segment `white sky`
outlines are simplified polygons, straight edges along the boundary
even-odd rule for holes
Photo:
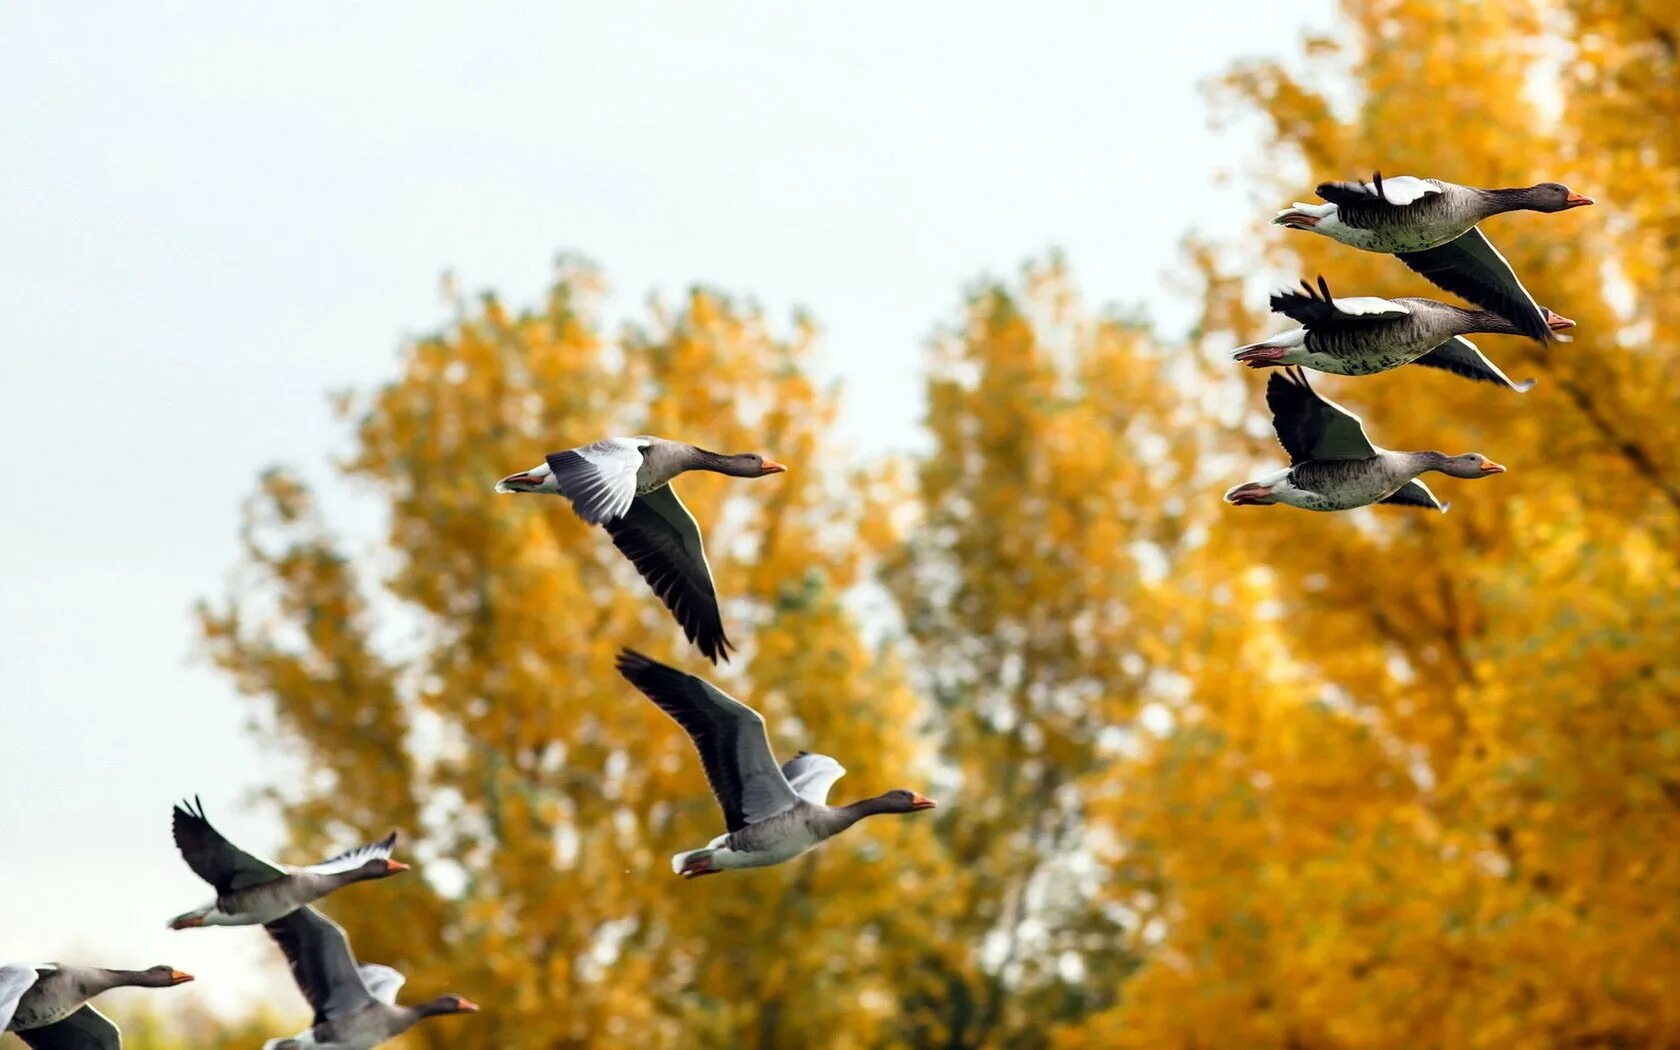
[[[441,323],[440,273],[523,306],[545,287],[558,252],[579,252],[600,263],[628,314],[654,289],[674,295],[696,280],[754,297],[780,317],[804,305],[824,323],[826,365],[848,388],[847,432],[867,451],[913,443],[923,339],[954,314],[966,284],[1060,245],[1093,300],[1147,303],[1164,326],[1181,329],[1191,314],[1163,282],[1187,230],[1229,231],[1252,220],[1256,201],[1214,177],[1244,164],[1242,136],[1212,134],[1197,84],[1238,56],[1292,53],[1301,27],[1328,25],[1332,0],[1183,0],[1145,20],[1121,3],[777,3],[10,4],[0,46],[0,732],[0,961],[64,958],[130,967],[166,962],[201,975],[190,991],[233,1009],[260,996],[305,1017],[258,930],[165,932],[164,921],[208,894],[175,855],[167,829],[171,800],[200,792],[222,829],[253,849],[274,847],[279,827],[248,800],[278,766],[241,730],[246,704],[193,654],[192,602],[219,594],[234,558],[238,507],[261,467],[284,460],[319,481],[343,440],[323,393],[389,377],[402,339]]]

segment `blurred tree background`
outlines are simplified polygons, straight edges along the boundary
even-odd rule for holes
[[[399,966],[415,998],[458,990],[485,1012],[418,1028],[405,1047],[1254,1047],[1258,1048],[1680,1046],[1680,672],[1669,653],[1680,630],[1680,376],[1666,363],[1680,330],[1680,4],[1670,0],[1504,0],[1488,4],[1348,2],[1336,30],[1293,59],[1242,65],[1212,88],[1222,115],[1264,128],[1265,148],[1234,174],[1254,186],[1255,229],[1188,248],[1203,318],[1185,340],[1083,303],[1059,258],[974,288],[930,349],[925,452],[902,463],[858,462],[835,432],[840,396],[811,378],[816,327],[701,288],[618,333],[601,323],[602,277],[581,263],[562,266],[546,303],[520,313],[487,296],[407,352],[392,383],[342,401],[355,445],[343,469],[383,508],[384,541],[369,555],[290,471],[267,472],[248,506],[241,583],[202,611],[205,642],[297,773],[274,790],[301,856],[401,827],[422,873],[332,907],[364,958]],[[1275,326],[1260,308],[1270,279],[1325,274],[1342,294],[1436,294],[1396,262],[1262,224],[1318,180],[1379,169],[1498,186],[1557,179],[1599,198],[1591,211],[1495,218],[1487,229],[1541,301],[1580,321],[1575,343],[1540,347],[1492,336],[1482,344],[1513,376],[1542,380],[1526,398],[1422,369],[1322,383],[1391,447],[1485,451],[1512,471],[1472,490],[1442,487],[1453,513],[1236,511],[1218,502],[1221,488],[1281,459],[1262,414],[1259,377],[1229,365],[1222,352]],[[849,766],[838,796],[926,786],[946,804],[931,818],[880,822],[783,868],[681,884],[665,857],[714,835],[718,819],[684,735],[611,670],[624,643],[706,674],[765,711],[779,752],[816,747]],[[609,544],[556,500],[491,496],[490,483],[557,447],[642,431],[776,456],[794,469],[759,483],[690,476],[682,492],[705,530],[740,658],[713,676]],[[191,1037],[131,1032],[129,1046],[245,1045],[253,1028],[196,1017]]]

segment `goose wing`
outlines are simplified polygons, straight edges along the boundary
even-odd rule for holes
[[[43,1027],[15,1033],[33,1050],[120,1050],[121,1042],[120,1032],[116,1025],[90,1005],[86,1004],[63,1020]]]
[[[616,666],[622,675],[686,730],[700,755],[712,791],[724,813],[727,830],[732,833],[794,807],[799,798],[776,762],[760,714],[698,677],[684,673],[626,648],[620,652]]]
[[[1450,505],[1441,502],[1421,480],[1413,479],[1394,493],[1379,502],[1389,504],[1435,509],[1445,514]]]
[[[405,975],[390,967],[378,964],[364,964],[359,966],[358,971],[364,985],[373,998],[389,1005],[395,1005],[398,992],[406,980]]]
[[[265,929],[285,955],[297,986],[316,1013],[312,1024],[318,1025],[364,1008],[376,1000],[364,984],[344,930],[312,907],[304,907],[266,925]]]
[[[615,545],[629,559],[679,623],[688,637],[714,665],[720,657],[727,661],[731,646],[723,627],[716,593],[698,524],[668,484],[634,499],[626,515],[605,523]]]
[[[1409,176],[1385,178],[1377,172],[1371,181],[1337,181],[1321,183],[1316,190],[1321,199],[1342,206],[1356,205],[1366,207],[1387,205],[1393,208],[1404,208],[1428,196],[1444,192],[1444,187],[1430,180]]]
[[[546,460],[560,491],[572,504],[577,514],[589,524],[601,524],[621,517],[628,512],[636,495],[637,476],[643,464],[643,450],[652,439],[640,438],[609,438],[576,448],[547,455]]]
[[[1527,392],[1535,385],[1534,378],[1515,383],[1468,339],[1458,335],[1415,360],[1414,364],[1445,370],[1470,379],[1498,384],[1518,392]]]
[[[394,830],[385,838],[377,842],[356,847],[302,869],[312,874],[324,875],[341,873],[359,868],[371,859],[389,859],[397,839],[397,834]]]
[[[807,751],[801,751],[781,767],[781,771],[795,793],[813,804],[825,805],[830,790],[835,782],[846,774],[845,768],[832,757]]]
[[[276,864],[258,858],[237,847],[215,830],[205,817],[201,801],[195,798],[191,804],[183,802],[174,807],[172,824],[173,838],[184,860],[199,877],[213,886],[220,895],[272,882],[289,874]]]
[[[1292,465],[1312,460],[1359,460],[1374,457],[1376,450],[1365,433],[1362,422],[1358,416],[1317,394],[1308,383],[1304,374],[1298,367],[1272,374],[1267,387],[1267,402],[1273,413],[1274,428],[1280,442],[1290,456]]]
[[[1478,228],[1474,227],[1459,237],[1440,246],[1422,251],[1397,253],[1396,257],[1413,270],[1433,283],[1507,319],[1516,325],[1522,334],[1543,343],[1554,335],[1548,325],[1546,312],[1538,305],[1517,277],[1509,263]]]
[[[0,1032],[5,1032],[24,993],[36,984],[40,974],[34,965],[9,964],[0,967]]]
[[[1281,289],[1270,297],[1270,310],[1284,315],[1304,326],[1321,328],[1342,325],[1354,326],[1401,317],[1412,312],[1404,303],[1376,297],[1333,297],[1324,278],[1320,275],[1316,288],[1304,280],[1300,283],[1303,290]]]

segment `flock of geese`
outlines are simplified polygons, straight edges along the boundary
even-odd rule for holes
[[[1365,251],[1391,254],[1436,285],[1476,304],[1475,310],[1427,298],[1335,297],[1324,278],[1273,294],[1270,308],[1296,322],[1300,327],[1233,350],[1233,358],[1253,368],[1281,368],[1267,383],[1267,400],[1277,438],[1290,458],[1290,467],[1229,489],[1224,500],[1238,506],[1282,504],[1318,511],[1335,511],[1382,503],[1448,510],[1419,478],[1430,470],[1466,480],[1504,472],[1505,468],[1477,452],[1449,456],[1437,451],[1393,451],[1372,444],[1359,417],[1313,391],[1302,369],[1348,376],[1370,375],[1411,363],[1526,393],[1533,381],[1514,382],[1465,336],[1481,333],[1519,334],[1541,342],[1560,338],[1575,322],[1537,304],[1477,225],[1486,218],[1511,211],[1559,212],[1594,203],[1557,182],[1512,189],[1483,189],[1409,176],[1385,179],[1378,173],[1368,182],[1326,182],[1316,189],[1324,204],[1296,203],[1276,215],[1273,224],[1313,232]]]
[[[1336,298],[1324,280],[1272,296],[1272,308],[1301,327],[1236,350],[1233,357],[1254,368],[1281,367],[1266,389],[1277,436],[1292,460],[1290,468],[1229,490],[1225,500],[1237,505],[1285,504],[1328,512],[1382,502],[1446,509],[1417,477],[1430,470],[1470,479],[1505,469],[1476,453],[1394,452],[1373,446],[1357,417],[1313,392],[1300,369],[1368,376],[1411,362],[1523,391],[1464,337],[1475,332],[1516,333],[1543,341],[1573,323],[1537,305],[1476,225],[1489,216],[1513,210],[1560,211],[1593,203],[1559,184],[1486,191],[1435,180],[1376,177],[1370,182],[1321,184],[1322,205],[1296,204],[1273,220],[1284,227],[1314,231],[1363,250],[1391,253],[1438,285],[1479,305],[1473,310],[1427,299]],[[403,976],[387,966],[358,963],[343,929],[317,911],[313,904],[348,884],[384,879],[409,869],[391,858],[397,834],[309,866],[291,867],[259,859],[234,845],[210,825],[200,804],[180,804],[173,811],[173,838],[188,867],[215,890],[215,899],[170,921],[171,929],[261,925],[284,955],[314,1018],[300,1035],[267,1041],[264,1050],[370,1050],[429,1017],[474,1012],[479,1008],[456,994],[409,1005],[396,1003]],[[828,805],[827,794],[846,769],[834,758],[804,750],[778,764],[760,714],[705,680],[625,648],[615,663],[622,676],[676,722],[691,739],[723,817],[724,832],[703,846],[673,855],[672,870],[685,878],[784,863],[870,816],[931,810],[936,802],[904,788],[839,806]],[[787,469],[757,453],[723,455],[680,442],[642,436],[604,440],[548,455],[542,465],[500,479],[496,492],[561,495],[585,523],[602,526],[707,660],[727,660],[730,648],[700,530],[671,485],[689,470],[760,479]],[[116,1050],[121,1034],[88,1000],[117,987],[173,987],[194,978],[166,965],[138,971],[48,964],[0,966],[0,1031],[14,1031],[34,1050]]]

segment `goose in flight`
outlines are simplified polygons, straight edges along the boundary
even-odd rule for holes
[[[712,576],[697,523],[670,486],[674,477],[691,470],[704,470],[737,477],[755,478],[784,471],[786,467],[755,453],[723,455],[678,442],[647,436],[607,439],[547,456],[544,465],[503,478],[495,487],[501,493],[545,493],[565,496],[585,523],[603,525],[622,554],[629,559],[679,623],[688,637],[712,663],[728,658],[731,645],[725,633]]]
[[[1290,457],[1291,467],[1230,489],[1223,499],[1236,506],[1282,504],[1318,511],[1339,511],[1376,503],[1385,503],[1448,510],[1417,476],[1433,470],[1458,478],[1480,478],[1506,470],[1477,452],[1451,456],[1436,451],[1402,452],[1380,449],[1369,441],[1359,417],[1314,392],[1298,366],[1272,374],[1266,392],[1278,440]]]
[[[389,966],[357,964],[343,929],[311,907],[304,907],[264,926],[285,955],[297,986],[316,1013],[309,1029],[293,1037],[266,1041],[263,1050],[370,1050],[396,1037],[427,1017],[476,1012],[477,1005],[457,995],[445,995],[410,1007],[396,1004],[396,995],[406,978]]]
[[[1543,342],[1550,336],[1549,312],[1538,305],[1519,280],[1509,264],[1480,231],[1477,224],[1494,215],[1514,211],[1556,212],[1591,205],[1594,201],[1555,182],[1514,189],[1481,189],[1438,180],[1404,176],[1385,179],[1378,172],[1370,182],[1324,182],[1316,190],[1326,204],[1297,203],[1275,215],[1274,224],[1317,233],[1362,250],[1393,255],[1434,284],[1512,321],[1522,334]]]
[[[206,820],[201,801],[176,805],[172,820],[174,841],[189,867],[216,890],[216,898],[206,905],[176,917],[169,924],[172,929],[212,926],[262,925],[270,922],[354,882],[386,878],[410,870],[408,865],[389,859],[397,837],[395,831],[376,843],[360,846],[308,867],[283,866],[251,856],[227,840]]]
[[[122,1041],[118,1027],[87,1002],[110,989],[125,987],[173,987],[193,980],[192,976],[164,965],[140,971],[115,970],[82,966],[13,964],[0,966],[0,1033],[11,1031],[33,1050],[119,1050]]]
[[[1533,386],[1533,379],[1515,383],[1464,336],[1473,333],[1519,334],[1515,324],[1492,311],[1463,308],[1426,298],[1333,297],[1322,275],[1315,288],[1303,280],[1302,291],[1282,290],[1272,295],[1270,308],[1303,326],[1236,349],[1231,356],[1253,368],[1297,365],[1338,375],[1369,375],[1410,363],[1441,369],[1472,379],[1493,383],[1524,393]],[[1556,332],[1574,326],[1569,319],[1547,310],[1548,325]]]
[[[727,831],[703,847],[673,855],[672,870],[688,879],[729,869],[763,867],[782,863],[811,849],[870,815],[906,813],[935,808],[935,801],[903,788],[841,806],[827,805],[828,790],[846,771],[833,757],[802,751],[782,766],[777,765],[761,715],[707,682],[627,649],[618,656],[617,667],[622,675],[686,730],[699,753],[710,787],[723,813]]]

